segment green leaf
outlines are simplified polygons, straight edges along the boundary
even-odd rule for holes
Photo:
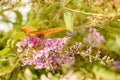
[[[21,24],[22,22],[22,15],[19,11],[15,11],[17,18],[16,19],[16,23]]]
[[[10,49],[11,48],[8,47],[4,48],[4,49],[0,51],[0,56],[6,55],[10,50]]]
[[[64,18],[65,24],[67,28],[67,30],[73,31],[73,16],[71,12],[66,10],[64,12]]]

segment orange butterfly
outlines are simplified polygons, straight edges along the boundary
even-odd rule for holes
[[[34,28],[30,26],[23,26],[25,27],[21,27],[20,30],[25,32],[28,36],[43,36],[47,34],[50,34],[58,32],[65,30],[67,29],[65,27],[53,28],[42,30],[37,30]]]

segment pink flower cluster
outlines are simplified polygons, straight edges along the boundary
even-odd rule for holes
[[[74,57],[67,54],[63,51],[64,46],[68,44],[66,43],[68,43],[70,39],[69,37],[59,38],[47,39],[43,39],[36,37],[27,37],[29,36],[25,37],[22,41],[17,42],[16,46],[18,47],[17,51],[19,52],[17,53],[22,53],[24,54],[24,58],[23,56],[22,59],[23,66],[26,65],[33,65],[36,67],[34,68],[40,69],[45,68],[54,70],[58,68],[57,67],[61,65],[62,64],[67,63],[65,62],[70,62],[74,60]]]
[[[43,40],[37,37],[31,37],[31,38],[27,36],[25,37],[24,38],[22,41],[17,42],[16,46],[18,47],[17,51],[19,52],[23,52],[28,53],[31,51],[31,48],[34,48],[42,46],[41,43],[42,41]]]
[[[100,44],[100,43],[105,41],[105,40],[104,36],[100,34],[97,30],[98,29],[92,28],[91,29],[90,34],[88,36],[87,41],[91,44],[92,43],[96,43]]]

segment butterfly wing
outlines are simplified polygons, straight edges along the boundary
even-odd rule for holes
[[[29,34],[31,32],[38,31],[36,29],[30,26],[23,26],[25,27],[21,27],[20,30],[26,32],[24,33]]]
[[[25,27],[21,27],[20,30],[25,32],[28,36],[43,36],[47,34],[50,34],[58,32],[65,30],[67,29],[64,27],[54,28],[42,30],[37,30],[34,28],[30,26],[23,26]]]
[[[65,30],[67,29],[64,27],[60,27],[58,28],[54,28],[43,30],[34,31],[29,34],[35,34],[35,36],[43,35],[50,34],[58,32]]]

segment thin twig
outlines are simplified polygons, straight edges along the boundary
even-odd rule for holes
[[[101,16],[103,16],[103,14],[98,13],[100,14],[96,13],[90,13],[82,11],[72,9],[65,7],[63,8],[71,11],[80,13],[88,15]]]
[[[104,16],[108,17],[112,17],[119,16],[120,14],[120,13],[115,13],[117,12],[106,14],[94,13],[90,13],[86,12],[73,9],[65,7],[63,8],[66,9],[70,11],[81,13],[87,15],[89,15],[101,17],[106,17]]]

